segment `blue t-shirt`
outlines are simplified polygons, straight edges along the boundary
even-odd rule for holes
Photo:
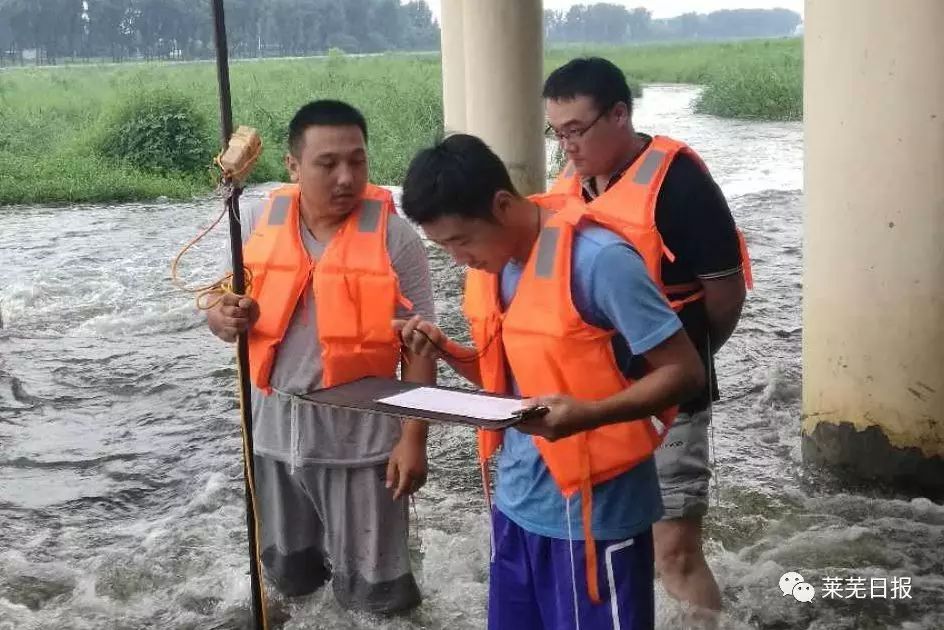
[[[681,323],[649,276],[640,255],[618,234],[596,225],[580,225],[573,241],[571,289],[576,308],[585,321],[598,327],[617,331],[613,343],[618,364],[627,374],[632,356],[643,354],[665,341],[681,329]],[[503,445],[498,458],[496,507],[526,531],[549,537],[579,540],[584,539],[579,492],[571,498],[569,509],[571,523],[568,531],[566,503],[529,435],[510,429],[504,433]],[[663,515],[661,493],[654,461],[650,458],[622,475],[593,487],[593,534],[599,540],[614,540],[630,538],[647,529]],[[507,308],[517,289],[523,266],[511,261],[501,273],[501,295],[503,306]]]

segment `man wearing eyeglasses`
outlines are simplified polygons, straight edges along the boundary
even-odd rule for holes
[[[549,134],[560,142],[568,162],[551,191],[582,196],[592,210],[623,218],[644,236],[637,241],[650,251],[640,251],[647,268],[679,315],[685,329],[698,350],[709,377],[701,393],[680,406],[678,416],[656,454],[665,514],[654,528],[656,567],[667,591],[677,599],[692,603],[704,611],[720,611],[720,592],[702,551],[702,519],[708,507],[708,431],[711,403],[718,395],[712,356],[730,337],[739,319],[750,274],[746,251],[725,199],[699,157],[686,145],[670,138],[637,133],[632,124],[632,97],[624,75],[613,63],[601,58],[577,58],[552,72],[543,86]]]

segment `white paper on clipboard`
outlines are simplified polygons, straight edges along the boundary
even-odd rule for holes
[[[380,403],[408,409],[464,416],[481,420],[499,422],[509,420],[522,409],[521,400],[501,398],[468,392],[462,392],[426,387],[419,387],[414,389],[376,400]]]

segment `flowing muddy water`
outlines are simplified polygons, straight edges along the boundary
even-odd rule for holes
[[[0,253],[0,629],[246,629],[249,592],[232,349],[211,337],[189,298],[170,287],[170,257],[218,210],[218,201],[4,209]],[[715,407],[714,440],[717,474],[707,526],[709,559],[722,587],[726,611],[721,628],[836,630],[871,628],[944,629],[944,507],[929,500],[847,489],[803,469],[799,455],[801,300],[802,125],[739,122],[692,114],[696,87],[650,86],[636,107],[637,128],[684,138],[702,154],[722,187],[751,246],[756,282],[737,333],[721,353],[718,364],[724,400]],[[483,629],[488,553],[487,522],[473,460],[473,436],[465,429],[435,427],[431,439],[431,481],[416,500],[412,545],[425,604],[408,616],[385,620],[342,610],[325,591],[297,601],[274,600],[272,615],[288,629]],[[441,319],[451,333],[463,332],[458,307],[460,272],[439,252],[431,249]],[[840,578],[844,597],[850,578],[887,579],[887,597],[822,598],[825,578]],[[227,243],[223,230],[213,233],[186,261],[187,269],[204,278],[218,268]],[[782,594],[777,584],[782,573],[799,571],[817,590],[816,600],[805,604]],[[658,628],[681,628],[681,609],[657,589]],[[892,578],[911,578],[910,598],[892,592]]]

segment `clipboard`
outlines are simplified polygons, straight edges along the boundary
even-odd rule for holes
[[[506,419],[496,420],[487,420],[470,416],[404,407],[385,403],[380,401],[385,398],[420,388],[426,388],[465,394],[477,397],[519,401],[517,397],[500,395],[451,387],[425,385],[400,381],[395,379],[372,377],[366,377],[348,383],[314,391],[298,397],[314,404],[365,412],[386,414],[440,424],[458,424],[493,430],[499,430],[513,426],[529,415],[525,413],[515,413]]]

